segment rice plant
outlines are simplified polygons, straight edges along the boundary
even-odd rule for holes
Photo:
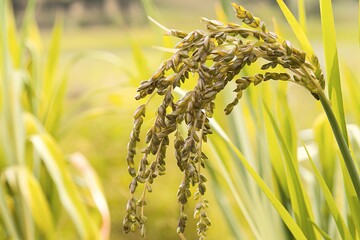
[[[279,0],[278,4],[301,44],[301,50],[275,33],[268,31],[265,23],[241,6],[233,4],[236,15],[242,23],[227,23],[202,18],[207,30],[197,30],[187,33],[162,27],[168,35],[180,38],[171,58],[164,61],[150,79],[141,83],[136,99],[148,98],[147,102],[139,106],[134,115],[134,126],[128,146],[128,170],[133,179],[129,187],[131,196],[126,207],[127,212],[124,221],[124,232],[140,230],[140,234],[144,236],[147,219],[145,215],[146,193],[152,191],[151,185],[157,177],[166,174],[166,150],[170,145],[170,135],[174,133],[175,160],[184,178],[179,182],[178,197],[180,213],[177,231],[181,238],[185,238],[185,229],[188,217],[184,209],[192,194],[197,203],[194,210],[194,217],[198,219],[197,228],[199,239],[204,239],[211,224],[206,211],[209,206],[205,196],[207,188],[219,195],[219,204],[235,238],[240,239],[359,239],[360,226],[358,217],[360,198],[359,163],[349,150],[357,148],[358,141],[349,141],[344,111],[331,1],[320,1],[326,60],[326,78],[304,31],[306,21],[302,19],[301,26],[283,2]],[[326,117],[319,121],[310,136],[302,141],[305,147],[298,146],[298,139],[286,94],[288,82],[303,86],[314,98],[314,104],[321,103]],[[148,103],[157,94],[163,99],[156,112],[153,126],[147,131],[145,139],[146,147],[141,150],[142,157],[136,167],[137,143],[141,141],[140,134]],[[226,101],[230,93],[230,88],[235,92],[233,100],[224,107],[225,114],[230,114],[229,121],[231,133],[227,134],[215,120],[220,115],[215,112],[215,98],[222,92],[226,92]],[[211,187],[206,187],[206,172],[211,176]],[[282,81],[272,87],[265,85],[266,81]],[[306,142],[315,144],[316,151],[311,152]],[[136,193],[139,183],[143,185],[140,196]],[[328,84],[328,94],[324,91]],[[193,86],[189,91],[185,86]],[[190,192],[193,186],[196,193]],[[342,172],[336,170],[339,165]],[[351,133],[356,137],[356,130]]]
[[[60,129],[64,123],[62,108],[65,97],[68,70],[59,71],[58,64],[62,26],[60,20],[54,25],[49,49],[45,50],[34,17],[35,1],[29,1],[21,29],[17,31],[14,18],[9,1],[0,1],[1,30],[0,59],[1,87],[0,138],[0,239],[54,239],[74,237],[81,239],[108,239],[110,230],[110,219],[109,212],[100,182],[96,174],[83,155],[79,153],[67,155],[63,152],[58,142]]]

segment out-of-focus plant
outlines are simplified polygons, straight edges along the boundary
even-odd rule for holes
[[[242,25],[205,19],[207,31],[196,30],[188,34],[181,31],[165,29],[169,35],[181,38],[172,57],[162,63],[150,80],[142,82],[138,90],[137,99],[158,94],[163,97],[163,101],[157,110],[154,124],[145,135],[147,147],[141,150],[143,155],[136,170],[135,163],[136,145],[140,140],[140,129],[145,117],[147,103],[139,106],[134,115],[135,122],[128,148],[128,170],[133,179],[130,185],[131,197],[126,207],[127,213],[124,219],[124,231],[128,232],[140,229],[141,235],[145,234],[146,217],[144,211],[146,192],[152,192],[151,185],[156,177],[165,173],[166,150],[169,144],[169,135],[175,131],[174,145],[178,167],[185,174],[177,193],[181,211],[177,232],[183,237],[187,218],[184,210],[191,193],[191,186],[196,186],[195,198],[197,202],[193,216],[198,219],[197,230],[200,239],[204,239],[210,223],[206,211],[208,203],[204,197],[206,180],[203,169],[207,164],[212,180],[212,190],[222,196],[218,200],[234,236],[238,239],[322,239],[358,239],[360,227],[358,218],[360,190],[358,167],[351,154],[349,144],[359,144],[355,141],[349,142],[344,113],[331,1],[320,1],[330,100],[325,92],[325,79],[318,60],[302,28],[283,2],[279,0],[279,5],[299,40],[303,50],[293,47],[290,42],[269,31],[261,20],[240,6],[233,4],[237,17],[243,21]],[[323,121],[317,125],[312,141],[317,142],[317,156],[308,151],[305,158],[299,163],[297,136],[286,96],[286,82],[293,82],[306,88],[322,105],[332,129]],[[226,114],[235,111],[230,120],[230,137],[213,119],[216,95],[222,91],[226,91],[232,85],[237,97],[224,109]],[[255,91],[252,86],[268,80],[286,81],[276,87],[275,93],[265,86]],[[214,161],[208,159],[203,150],[208,133],[217,132],[208,139]],[[182,84],[194,80],[193,90],[183,92],[179,90]],[[241,109],[235,108],[245,89],[249,92]],[[139,183],[145,184],[140,197],[135,196]],[[236,209],[228,202],[229,191],[236,203]],[[336,167],[340,162],[342,178],[338,178]],[[337,150],[335,140],[342,154],[336,162]],[[262,69],[253,69],[259,61]],[[333,197],[341,191],[341,199]],[[236,77],[234,86],[230,83]],[[222,186],[227,186],[227,193]],[[304,26],[307,21],[301,21]],[[178,98],[175,92],[180,93]]]
[[[54,25],[49,49],[44,49],[34,17],[34,11],[35,1],[29,1],[21,30],[17,31],[12,11],[8,0],[0,1],[1,34],[0,43],[1,54],[0,61],[1,84],[0,95],[0,140],[0,239],[53,239],[75,237],[79,239],[108,239],[110,231],[110,219],[109,212],[99,179],[85,158],[79,153],[68,156],[62,150],[57,141],[61,127],[64,123],[62,108],[66,91],[68,69],[63,72],[59,71],[58,64],[62,26],[60,20]]]

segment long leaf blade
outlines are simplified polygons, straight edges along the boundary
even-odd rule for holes
[[[334,20],[331,0],[320,0],[321,25],[322,23],[323,41],[327,74],[328,82],[328,91],[330,99],[332,103],[335,114],[339,122],[343,136],[348,144],[348,137],[345,118],[341,85],[338,55],[336,43],[336,36]]]
[[[71,218],[76,228],[81,239],[99,239],[99,234],[97,228],[81,200],[74,184],[69,174],[66,170],[66,166],[60,150],[53,139],[49,136],[45,134],[35,135],[31,137],[31,141],[39,155],[42,159],[56,186],[61,202]]]
[[[3,177],[8,181],[14,180],[14,185],[20,193],[24,200],[25,204],[30,211],[33,219],[35,223],[47,239],[53,239],[53,236],[55,228],[54,223],[50,209],[50,207],[38,181],[26,167],[20,166],[8,167],[4,172]]]
[[[315,176],[324,194],[325,199],[329,208],[334,219],[342,239],[353,239],[340,212],[337,206],[337,204],[330,191],[324,179],[321,175],[319,171],[316,167],[314,162],[306,147],[305,148],[305,149],[312,167],[315,174]]]
[[[235,153],[248,172],[252,177],[277,211],[284,222],[289,229],[296,238],[300,240],[305,240],[307,239],[301,229],[294,220],[285,208],[270,189],[245,158],[221,128],[212,118],[210,121],[212,128],[230,147]]]
[[[317,239],[312,225],[309,220],[313,221],[314,217],[312,216],[312,212],[310,208],[310,203],[301,183],[300,177],[297,167],[296,169],[294,158],[289,149],[280,131],[280,129],[275,119],[266,103],[264,101],[264,108],[270,119],[274,130],[276,134],[284,155],[285,164],[287,172],[288,187],[291,199],[291,202],[296,218],[307,237],[313,239]]]
[[[314,55],[314,52],[312,47],[302,27],[299,23],[286,5],[283,1],[284,0],[277,0],[277,2],[281,10],[292,29],[297,38],[298,39],[303,50],[307,53],[308,57]]]

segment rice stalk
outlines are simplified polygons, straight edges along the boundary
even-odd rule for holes
[[[206,231],[210,224],[206,214],[207,202],[202,199],[206,190],[205,183],[206,179],[201,170],[208,158],[202,149],[202,144],[207,141],[207,135],[213,133],[208,120],[213,116],[216,97],[231,81],[235,82],[235,99],[224,108],[225,114],[230,114],[241,98],[244,91],[251,85],[256,85],[268,80],[292,82],[305,88],[313,95],[316,100],[320,100],[331,122],[353,184],[359,196],[359,182],[355,167],[347,146],[342,145],[343,137],[340,128],[336,128],[337,120],[332,116],[333,112],[325,95],[325,80],[317,58],[313,52],[305,34],[299,36],[305,36],[303,43],[308,51],[304,52],[296,48],[287,40],[282,40],[274,33],[268,31],[264,23],[241,6],[233,4],[236,15],[241,20],[243,24],[227,23],[202,18],[207,30],[196,30],[189,33],[164,28],[167,35],[178,37],[180,41],[175,47],[176,51],[170,59],[164,61],[149,80],[141,82],[136,99],[139,100],[148,96],[160,95],[164,100],[157,110],[153,126],[147,131],[145,141],[147,146],[141,150],[142,158],[136,168],[135,161],[137,143],[141,141],[140,137],[141,127],[145,117],[147,107],[147,103],[140,105],[134,114],[134,126],[128,146],[128,153],[127,160],[129,174],[134,178],[129,186],[131,197],[126,207],[127,213],[124,219],[124,229],[126,233],[139,229],[143,237],[145,230],[146,218],[144,212],[145,202],[145,192],[152,192],[151,185],[155,178],[165,174],[166,156],[166,151],[169,145],[169,137],[173,132],[175,136],[174,145],[178,167],[184,173],[184,178],[180,184],[178,192],[178,200],[181,211],[178,228],[178,233],[183,235],[187,219],[183,209],[191,195],[190,186],[196,186],[197,190],[194,195],[198,202],[195,212],[196,218],[200,215],[198,225],[198,231],[199,239],[205,239]],[[186,93],[182,98],[177,100],[173,92],[189,79],[191,75],[195,76],[196,82],[194,88]],[[255,63],[259,58],[263,63],[260,70],[255,75],[238,77],[241,70],[246,66]],[[313,236],[312,228],[305,224],[306,220],[301,220],[309,237]],[[136,197],[136,190],[139,184],[144,184],[144,190],[139,198]],[[288,72],[267,71],[280,66]],[[187,127],[187,133],[183,133],[180,129],[183,124]]]

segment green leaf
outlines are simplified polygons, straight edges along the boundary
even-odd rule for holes
[[[298,12],[299,22],[302,27],[302,28],[306,35],[307,29],[307,22],[306,11],[305,4],[304,0],[298,0]]]
[[[318,146],[319,159],[320,169],[322,175],[329,189],[333,190],[335,179],[335,172],[337,165],[337,158],[338,148],[336,147],[336,143],[329,124],[326,120],[326,116],[321,116],[316,122],[314,126],[314,132],[315,136],[314,136]]]
[[[344,74],[344,78],[345,82],[344,87],[345,87],[344,92],[348,91],[348,94],[345,94],[345,102],[350,103],[352,103],[346,106],[348,106],[352,109],[348,111],[354,114],[357,123],[360,123],[360,110],[359,112],[360,106],[360,95],[357,90],[360,89],[360,81],[357,80],[360,78],[356,78],[355,74],[356,73],[351,71],[348,65],[342,65],[342,69]]]
[[[35,9],[36,1],[34,0],[29,0],[25,11],[23,20],[22,27],[20,34],[21,34],[21,39],[20,39],[22,46],[20,63],[21,67],[25,67],[26,60],[25,57],[26,56],[25,45],[29,44],[29,41],[38,51],[42,50],[42,42],[39,29],[36,23],[35,16]]]
[[[16,23],[12,6],[8,6],[4,15],[7,19],[7,29],[6,27],[9,47],[9,53],[10,53],[13,66],[18,67],[19,67],[20,63],[20,48],[19,39],[18,37]]]
[[[314,222],[311,221],[311,222],[315,228],[322,236],[325,240],[332,240],[330,236],[323,230]]]
[[[330,210],[342,239],[353,239],[341,214],[337,206],[338,205],[333,197],[331,192],[328,187],[324,179],[321,175],[319,171],[316,167],[308,151],[305,146],[305,149],[314,172],[316,179],[320,186],[321,190],[322,190],[327,204]],[[319,230],[318,225],[314,226]],[[324,236],[322,232],[320,232],[323,236]]]
[[[276,121],[269,108],[265,102],[263,102],[265,110],[269,117],[271,121],[278,140],[282,149],[282,153],[284,154],[284,162],[286,169],[286,176],[291,200],[291,204],[294,211],[295,217],[300,226],[308,238],[313,239],[317,239],[312,225],[308,220],[314,221],[314,216],[312,215],[311,206],[307,195],[305,194],[304,187],[301,182],[300,175],[298,169],[295,164],[297,164],[296,159],[291,153],[287,144],[282,134]]]
[[[293,219],[289,213],[266,184],[249,163],[225,133],[217,123],[212,119],[210,121],[212,128],[217,135],[223,139],[234,152],[238,158],[252,177],[256,183],[265,195],[269,200],[279,214],[282,219],[291,232],[297,239],[302,240],[306,240],[307,239],[301,229]]]
[[[297,139],[298,139],[293,116],[291,112],[290,107],[288,103],[287,94],[288,91],[287,84],[280,84],[276,90],[278,99],[277,98],[278,106],[278,115],[280,120],[280,124],[278,125],[282,126],[282,133],[291,155],[294,159],[296,162],[297,156]]]
[[[353,223],[358,235],[359,235],[360,231],[360,217],[358,213],[360,212],[360,200],[358,197],[353,184],[350,176],[347,170],[345,163],[343,159],[342,158],[340,162],[341,164],[341,168],[343,176],[345,189],[348,203],[349,205],[349,212],[352,213],[351,216],[349,216]]]
[[[148,63],[147,62],[144,54],[140,47],[135,40],[131,39],[128,41],[130,41],[132,52],[135,62],[137,68],[137,72],[141,75],[138,76],[138,78],[143,79],[147,79],[151,74],[151,73],[148,67]],[[138,84],[138,82],[134,83],[134,85],[137,86]]]
[[[74,224],[81,239],[99,239],[99,233],[93,220],[84,205],[73,181],[66,168],[66,164],[61,151],[54,140],[49,135],[43,134],[31,136],[31,141],[33,144],[36,151],[43,161],[51,177],[55,184],[61,202]]]
[[[340,76],[338,55],[336,43],[336,36],[332,6],[331,0],[319,0],[320,4],[321,21],[322,25],[323,41],[325,56],[326,68],[328,83],[328,91],[330,99],[331,100],[335,115],[339,122],[341,130],[346,142],[348,143],[348,135],[346,125],[341,86],[341,80]]]
[[[277,2],[279,6],[287,21],[291,27],[294,33],[299,41],[302,48],[307,54],[307,58],[309,58],[314,55],[314,52],[312,47],[302,27],[298,22],[294,16],[283,1],[284,0],[277,0]]]
[[[65,99],[67,87],[68,77],[66,73],[65,73],[62,79],[58,82],[57,86],[53,88],[53,93],[49,101],[48,109],[49,109],[44,125],[48,132],[54,135],[56,135],[55,134],[59,127],[58,125],[61,119],[62,114],[63,110],[63,104]]]
[[[9,206],[5,197],[5,193],[3,189],[3,185],[1,181],[0,183],[0,217],[1,221],[4,225],[10,237],[16,240],[20,240],[19,234],[16,227],[15,220],[12,216],[10,210]],[[0,7],[1,9],[1,4]]]
[[[257,239],[261,238],[261,236],[254,220],[251,213],[254,209],[249,207],[248,203],[252,201],[249,199],[244,199],[244,195],[245,196],[249,195],[243,193],[247,191],[241,179],[235,182],[232,178],[230,173],[224,163],[224,159],[231,159],[231,152],[228,152],[226,144],[225,147],[223,142],[216,141],[220,138],[215,138],[213,137],[211,141],[209,139],[209,144],[214,154],[214,160],[216,160],[217,166],[222,176],[225,180],[233,196],[238,207],[241,211],[242,218],[245,220],[247,227],[246,225],[245,229],[248,227],[251,231],[251,236]],[[215,121],[210,124],[213,126],[218,126],[218,131],[222,131]],[[237,189],[245,189],[241,192]]]
[[[55,24],[53,28],[50,45],[45,67],[44,80],[43,85],[44,83],[44,94],[51,94],[52,92],[52,88],[54,83],[60,51],[60,46],[62,35],[63,22],[61,18],[57,19]]]
[[[41,188],[40,184],[27,167],[17,166],[19,167],[11,167],[7,168],[4,172],[4,176],[7,181],[15,180],[17,182],[13,183],[19,188],[18,190],[27,207],[30,211],[34,221],[37,226],[47,239],[53,239],[55,230],[54,222],[47,199]]]
[[[104,194],[99,177],[91,166],[86,158],[82,154],[78,153],[75,153],[70,156],[70,163],[77,171],[79,176],[84,182],[90,193],[95,205],[100,213],[102,220],[102,225],[100,230],[101,232],[101,239],[109,239],[111,226],[110,219],[110,214],[108,206]]]
[[[64,89],[63,87],[66,82],[61,78],[59,83],[56,77],[56,73],[58,66],[59,57],[60,51],[60,45],[62,33],[62,20],[58,19],[55,24],[53,30],[49,49],[48,54],[44,68],[44,72],[43,81],[36,83],[40,85],[41,93],[41,105],[40,112],[41,120],[43,121],[46,128],[50,133],[54,133],[52,131],[53,124],[56,119],[55,115],[58,113],[54,109],[53,103],[56,102],[56,98],[60,97],[59,101],[62,102],[61,95]],[[60,107],[61,109],[61,105],[54,108]]]
[[[222,176],[217,172],[211,162],[207,162],[206,165],[208,173],[209,173],[212,180],[211,183],[212,190],[213,190],[216,197],[215,199],[219,207],[232,234],[236,239],[243,239],[246,237],[245,232],[241,230],[243,229],[245,224],[243,224],[237,219],[238,215],[235,215],[236,213],[233,208],[229,201],[229,196],[219,180]]]

